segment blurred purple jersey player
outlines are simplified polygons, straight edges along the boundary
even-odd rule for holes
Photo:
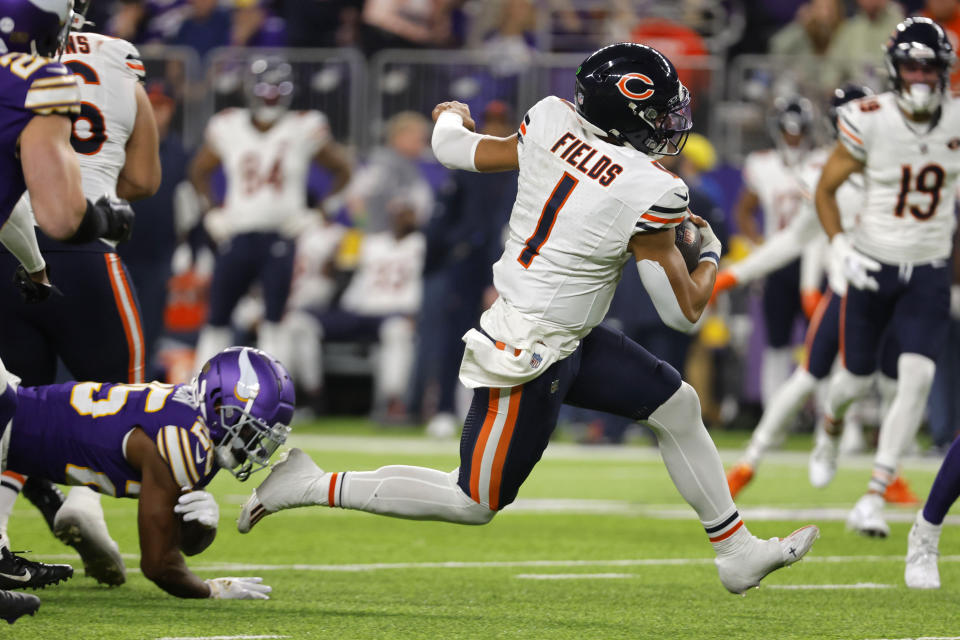
[[[9,465],[30,475],[62,484],[85,485],[103,494],[139,499],[140,565],[144,575],[170,594],[187,598],[265,598],[270,589],[255,578],[223,578],[203,581],[187,569],[180,551],[191,556],[205,549],[214,539],[219,513],[213,497],[203,489],[221,467],[243,480],[267,464],[272,454],[286,440],[294,404],[293,384],[284,367],[265,352],[235,346],[212,357],[191,384],[122,384],[79,382],[17,389],[16,405],[4,456]]]

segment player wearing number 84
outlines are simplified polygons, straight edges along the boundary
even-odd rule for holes
[[[546,448],[563,402],[646,421],[658,432],[661,453],[676,486],[698,514],[716,551],[721,582],[736,594],[756,585],[769,572],[803,557],[817,536],[817,527],[806,527],[782,540],[757,540],[743,525],[726,485],[718,453],[702,422],[697,394],[673,368],[621,333],[598,325],[605,315],[624,264],[633,259],[664,323],[682,330],[694,329],[710,296],[721,246],[707,223],[695,218],[703,236],[698,265],[691,274],[675,244],[675,228],[688,214],[688,190],[683,181],[656,163],[661,156],[679,154],[691,127],[690,98],[671,63],[655,49],[637,44],[616,44],[599,50],[585,60],[576,74],[575,105],[551,95],[530,108],[515,134],[504,139],[476,134],[466,104],[446,102],[434,108],[433,150],[447,167],[475,171],[519,170],[517,199],[512,210],[504,253],[492,269],[499,298],[467,335],[459,379],[474,392],[460,447],[460,467],[452,472],[395,465],[368,472],[325,473],[295,448],[246,502],[237,525],[246,532],[265,515],[284,508],[314,504],[351,508],[390,516],[474,524],[485,524],[512,501]]]
[[[956,55],[943,29],[928,18],[909,18],[898,25],[886,46],[885,62],[893,90],[847,103],[837,110],[838,142],[824,167],[814,196],[818,215],[831,241],[831,286],[847,285],[840,320],[841,368],[831,377],[827,400],[827,430],[835,439],[847,407],[870,388],[881,338],[888,330],[901,351],[897,363],[897,386],[893,402],[883,420],[869,489],[848,516],[847,527],[866,535],[885,537],[890,531],[882,516],[883,494],[894,477],[903,448],[912,441],[921,421],[935,370],[935,361],[947,338],[951,273],[948,264],[955,225],[954,208],[960,161],[960,106],[950,95],[949,76]],[[836,197],[837,189],[856,171],[865,175],[864,201],[856,227],[848,234],[842,231]],[[836,443],[825,442],[817,453],[821,466],[826,452],[836,456]]]

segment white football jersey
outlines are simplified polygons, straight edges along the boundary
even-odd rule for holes
[[[137,112],[135,86],[144,79],[144,68],[137,49],[127,41],[94,33],[82,32],[69,35],[62,63],[80,78],[81,112],[74,118],[71,144],[78,157],[81,170],[82,188],[85,197],[94,202],[106,193],[115,197],[117,180],[126,160],[126,144],[134,128]],[[25,192],[16,206],[29,208],[32,215],[29,193]],[[100,239],[104,243],[115,246],[115,241]]]
[[[329,224],[318,217],[309,222],[307,227],[297,238],[294,270],[290,293],[287,304],[288,309],[326,308],[336,290],[336,283],[330,274],[326,272],[328,266],[335,258],[339,246],[346,232],[346,227],[338,224]]]
[[[341,307],[345,310],[362,315],[377,316],[395,314],[413,315],[419,311],[422,298],[422,275],[425,253],[425,238],[421,232],[412,232],[398,240],[391,231],[367,235],[362,242],[358,266],[340,301]]]
[[[137,114],[135,87],[145,76],[143,64],[135,47],[127,41],[93,33],[83,32],[69,35],[66,50],[60,61],[81,79],[81,114],[74,121],[71,142],[79,158],[82,174],[83,191],[87,198],[94,201],[104,194],[116,195],[116,182],[126,160],[126,144],[133,131]]]
[[[854,157],[864,162],[864,200],[859,222],[852,234],[853,247],[874,258],[888,264],[919,264],[948,258],[951,252],[955,216],[954,211],[958,173],[960,169],[960,106],[949,95],[944,96],[941,113],[934,125],[909,122],[901,111],[892,91],[850,102],[838,109],[839,140]]]
[[[223,207],[232,233],[285,230],[296,226],[296,221],[307,213],[307,183],[309,168],[313,157],[331,139],[326,116],[316,111],[293,111],[283,115],[266,132],[255,128],[248,109],[227,109],[211,117],[206,130],[206,142],[212,151],[219,156],[226,176],[227,190]]]
[[[804,199],[804,189],[801,176],[806,166],[813,162],[822,161],[823,152],[819,150],[814,151],[807,155],[801,163],[796,166],[787,165],[784,161],[782,155],[773,149],[749,153],[745,161],[743,171],[744,184],[758,197],[763,216],[763,228],[764,236],[767,240],[775,233],[787,227],[799,211]]]
[[[553,362],[572,353],[580,342],[606,315],[623,267],[629,256],[628,244],[635,233],[674,227],[684,219],[690,199],[684,181],[635,149],[608,143],[585,127],[571,104],[552,95],[533,105],[521,123],[518,138],[519,172],[517,197],[508,223],[508,233],[503,255],[493,267],[494,284],[500,299],[481,316],[480,327],[491,337],[517,351],[515,362],[483,352],[491,340],[474,331],[464,337],[467,347],[460,378],[469,387],[510,385],[531,379]]]

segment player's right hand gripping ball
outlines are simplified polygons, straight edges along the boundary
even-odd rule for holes
[[[688,272],[692,272],[698,266],[700,259],[701,237],[699,228],[688,217],[675,228],[676,237],[675,243],[684,259]]]

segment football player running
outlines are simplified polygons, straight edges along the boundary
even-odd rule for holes
[[[847,284],[841,277],[830,281],[828,289],[813,311],[805,342],[806,358],[803,366],[797,368],[766,404],[762,418],[755,429],[743,458],[729,470],[727,477],[731,492],[734,497],[751,481],[760,462],[769,450],[779,442],[801,407],[820,383],[826,383],[839,350],[839,308]],[[800,257],[805,248],[826,239],[812,202],[812,194],[823,166],[823,155],[817,154],[800,173],[806,196],[806,202],[787,227],[770,237],[746,258],[719,272],[715,288],[715,293],[750,283]],[[837,198],[844,230],[851,231],[856,223],[856,217],[863,204],[863,179],[859,174],[854,174],[838,189]],[[836,109],[848,102],[874,94],[868,87],[849,84],[835,90],[830,102],[828,121],[836,136]],[[887,354],[881,360],[882,369],[879,384],[885,398],[892,397],[896,382],[896,353]],[[836,457],[835,452],[822,463],[811,466],[810,479],[814,486],[823,487],[831,480],[835,471]],[[817,447],[836,445],[833,440],[824,436],[822,424],[817,426]]]
[[[814,110],[809,100],[801,97],[781,98],[776,101],[770,127],[777,148],[750,153],[745,160],[743,171],[744,187],[736,206],[735,214],[738,227],[755,245],[761,245],[788,226],[800,212],[805,190],[801,174],[808,165],[824,155],[821,151],[813,149]],[[763,310],[766,345],[764,349],[761,374],[761,396],[765,408],[769,405],[774,394],[786,381],[793,366],[793,351],[791,337],[795,322],[802,312],[801,295],[801,259],[795,255],[793,260],[784,262],[766,276],[763,295]],[[763,211],[763,235],[756,229],[755,212],[759,206]]]
[[[121,239],[129,235],[133,215],[126,203],[103,198],[92,203],[82,192],[79,164],[70,146],[73,116],[80,114],[81,106],[78,79],[62,64],[51,59],[63,45],[72,21],[72,0],[1,0],[0,17],[6,28],[0,30],[0,96],[0,120],[3,124],[0,136],[0,173],[4,178],[0,193],[0,240],[24,267],[16,272],[16,282],[28,298],[39,300],[46,298],[52,290],[33,230],[34,222],[26,211],[13,209],[26,190],[33,198],[36,224],[52,238],[71,243],[84,243],[100,238]]]
[[[261,282],[265,305],[265,320],[258,328],[258,345],[269,353],[280,353],[283,347],[280,324],[291,287],[296,236],[307,227],[307,179],[311,163],[315,163],[333,173],[332,195],[340,191],[350,180],[351,167],[345,152],[331,137],[326,117],[318,111],[290,111],[294,88],[292,67],[279,58],[259,58],[252,60],[246,79],[249,109],[227,109],[210,118],[205,139],[190,168],[190,179],[197,191],[213,203],[211,178],[215,169],[222,164],[228,185],[223,208],[207,212],[204,225],[219,247],[212,279],[209,317],[197,343],[196,366],[232,342],[231,313],[256,279]]]
[[[645,45],[621,43],[602,48],[584,60],[576,75],[576,105],[551,95],[530,108],[515,135],[505,138],[477,135],[467,106],[456,102],[440,103],[434,110],[433,150],[446,167],[474,171],[520,170],[518,194],[511,214],[505,251],[493,268],[499,298],[464,337],[466,346],[459,377],[475,394],[464,428],[459,469],[452,472],[409,466],[388,466],[374,471],[325,473],[303,452],[294,448],[255,491],[242,509],[237,528],[244,533],[269,513],[292,507],[321,504],[404,518],[484,525],[511,502],[548,445],[562,402],[646,421],[658,433],[662,457],[678,490],[697,513],[716,552],[720,581],[730,592],[741,593],[757,584],[765,575],[804,556],[819,533],[816,526],[807,526],[782,539],[760,540],[748,532],[730,496],[717,451],[702,422],[697,394],[672,367],[620,333],[599,325],[608,308],[623,265],[632,258],[664,323],[687,332],[696,326],[713,288],[720,247],[708,224],[694,216],[703,236],[699,265],[689,273],[674,241],[674,227],[687,218],[688,191],[683,181],[656,163],[658,157],[680,153],[691,127],[690,97],[669,60]]]
[[[144,353],[139,303],[126,268],[114,248],[115,242],[100,240],[70,245],[54,241],[41,232],[37,234],[39,246],[63,293],[39,305],[22,300],[13,288],[0,289],[0,355],[27,387],[54,383],[60,358],[74,379],[143,383]],[[161,180],[156,123],[142,83],[145,71],[136,48],[124,40],[82,31],[89,2],[76,3],[73,28],[64,45],[60,61],[80,79],[81,111],[74,123],[70,142],[80,163],[83,193],[93,201],[104,195],[134,200],[154,194]],[[79,550],[87,575],[111,586],[124,583],[125,565],[106,528],[98,495],[83,487],[72,490],[63,509],[64,497],[53,484],[41,479],[29,480],[14,467],[3,474],[0,490],[0,533],[4,532],[18,492],[26,486],[25,494],[39,506],[55,535]],[[32,219],[31,200],[25,196],[16,206]],[[3,265],[14,266],[13,256],[0,253],[0,272]]]
[[[293,384],[283,365],[264,352],[246,347],[232,347],[214,356],[190,384],[121,384],[94,382],[72,382],[46,386],[17,388],[4,369],[0,372],[3,383],[11,394],[15,412],[3,439],[0,459],[28,474],[63,484],[84,485],[109,496],[137,498],[141,571],[167,593],[182,598],[267,599],[270,588],[254,577],[233,577],[202,580],[188,569],[182,556],[201,553],[215,538],[219,515],[216,501],[204,488],[222,467],[242,481],[266,465],[274,451],[286,440],[294,406]],[[10,400],[9,393],[0,400]]]
[[[958,172],[960,168],[960,108],[949,92],[948,77],[956,56],[943,28],[927,18],[909,18],[899,24],[886,47],[885,62],[893,88],[887,92],[851,102],[838,110],[839,141],[824,166],[814,197],[818,215],[831,242],[832,266],[849,284],[841,309],[840,340],[842,367],[831,377],[827,401],[827,434],[836,439],[846,408],[868,390],[876,364],[876,353],[884,331],[889,331],[900,347],[895,397],[881,424],[878,446],[868,490],[848,515],[847,527],[866,535],[885,537],[890,530],[883,516],[884,492],[894,477],[903,449],[914,437],[923,415],[935,369],[935,359],[945,344],[949,311],[950,259]],[[849,234],[843,231],[836,191],[854,172],[865,176],[865,200],[857,227]]]
[[[52,290],[33,228],[33,221],[25,210],[14,212],[14,206],[26,190],[32,195],[37,225],[54,239],[80,244],[101,237],[120,239],[129,233],[132,214],[125,203],[101,199],[91,203],[82,192],[79,164],[70,144],[72,117],[80,112],[79,80],[63,65],[50,59],[64,43],[72,20],[72,0],[1,0],[0,5],[0,54],[0,120],[3,124],[0,139],[0,172],[4,178],[0,193],[0,240],[22,265],[16,272],[16,281],[27,297],[42,301]],[[27,561],[11,553],[4,536],[0,536],[0,589],[50,584],[71,576],[72,570],[68,565],[44,565]],[[0,616],[11,622],[24,613],[34,612],[40,603],[35,596],[0,590]],[[0,416],[0,425],[5,425],[9,416]]]

